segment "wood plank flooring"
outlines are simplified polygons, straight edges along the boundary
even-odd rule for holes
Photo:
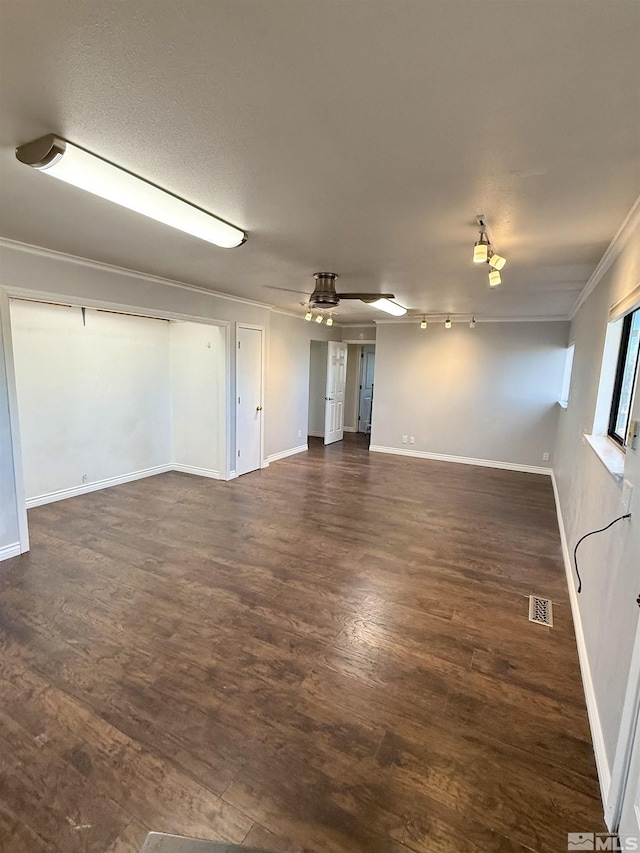
[[[550,482],[542,476],[368,453],[361,436],[327,448],[312,439],[310,451],[229,483],[170,473],[30,510],[31,553],[0,565],[0,852],[5,853],[137,853],[149,829],[294,853],[512,853],[566,851],[566,832],[604,830]],[[528,623],[528,594],[554,599],[554,629]]]

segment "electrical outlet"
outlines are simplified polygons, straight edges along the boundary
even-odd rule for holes
[[[88,475],[86,474],[85,473],[82,477],[82,483],[85,484],[87,483],[88,479]]]
[[[297,435],[299,439],[300,437],[301,439],[302,432],[299,428]]]
[[[550,456],[549,452],[544,452],[542,456],[543,461],[549,461],[550,457]]]
[[[408,440],[408,436],[407,435],[403,435],[402,438],[402,443],[405,444],[406,444]]]
[[[409,443],[413,445],[414,443],[415,445],[415,438],[414,436],[410,436]]]
[[[622,484],[621,501],[622,506],[625,514],[630,512],[631,501],[633,492],[633,485],[630,481],[625,479]]]

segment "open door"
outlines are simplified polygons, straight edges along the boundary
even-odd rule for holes
[[[344,430],[344,410],[348,345],[343,343],[330,341],[328,345],[326,390],[325,399],[325,414],[324,445],[343,440]]]

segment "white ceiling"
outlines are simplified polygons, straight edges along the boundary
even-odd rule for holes
[[[0,0],[0,177],[2,189],[0,235],[299,311],[299,296],[270,286],[310,292],[316,270],[335,270],[343,290],[390,290],[411,310],[513,317],[566,315],[640,190],[640,3],[635,0],[483,0],[4,0]],[[14,146],[53,131],[248,230],[250,240],[239,249],[223,250],[161,226],[40,174],[15,161]],[[509,260],[499,289],[489,290],[485,272],[470,263],[477,212],[486,214],[495,246]],[[345,303],[336,314],[345,321],[378,319],[381,313],[360,303]]]

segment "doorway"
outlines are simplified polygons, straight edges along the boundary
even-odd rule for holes
[[[336,342],[310,341],[310,349],[308,432],[309,436],[322,437],[326,445],[342,440],[345,428],[345,402],[348,355],[347,344]]]
[[[371,430],[374,384],[375,360],[375,344],[362,345],[360,358],[359,397],[357,431],[361,433],[370,434]]]

